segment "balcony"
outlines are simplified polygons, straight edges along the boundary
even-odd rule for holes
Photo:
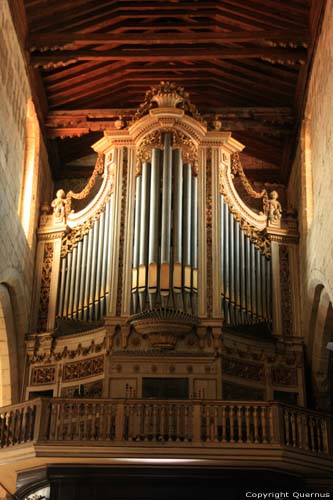
[[[29,458],[30,464],[54,461],[60,462],[95,459],[100,463],[126,464],[159,463],[185,464],[220,467],[251,467],[275,470],[296,474],[331,475],[333,471],[331,424],[331,416],[275,402],[189,401],[135,400],[40,398],[0,409],[0,467],[5,464],[21,464]]]

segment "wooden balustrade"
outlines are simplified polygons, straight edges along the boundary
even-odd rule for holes
[[[0,447],[5,448],[30,442],[49,443],[91,442],[95,447],[98,442],[109,443],[125,446],[135,442],[149,443],[153,445],[173,443],[186,448],[191,443],[203,446],[222,447],[277,446],[303,450],[309,453],[330,455],[332,451],[330,432],[330,417],[319,413],[274,402],[238,402],[216,401],[172,401],[140,400],[72,399],[55,398],[34,400],[0,409]]]

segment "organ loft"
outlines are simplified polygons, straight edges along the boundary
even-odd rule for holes
[[[250,498],[330,498],[333,494],[333,301],[332,146],[333,0],[256,0],[186,1],[1,0],[0,9],[0,500],[244,500]]]

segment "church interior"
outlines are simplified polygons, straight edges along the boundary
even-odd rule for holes
[[[0,0],[0,498],[22,500],[144,500],[221,498],[231,500],[246,500],[266,491],[273,498],[329,498],[333,493],[333,219],[331,212],[333,184],[333,0],[119,0]]]

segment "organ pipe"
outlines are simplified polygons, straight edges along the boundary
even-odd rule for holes
[[[183,234],[184,248],[183,252],[184,260],[184,285],[185,291],[189,291],[191,288],[191,240],[192,236],[191,231],[192,220],[191,222],[192,208],[192,170],[190,164],[184,164],[184,211]]]
[[[180,148],[173,151],[174,174],[173,191],[173,263],[173,283],[174,291],[177,293],[181,292],[182,282],[182,243],[183,221],[183,212],[182,208],[183,200],[183,166]]]
[[[61,258],[59,286],[57,308],[57,316],[63,318],[70,318],[80,320],[96,320],[101,318],[106,310],[106,298],[108,294],[107,281],[108,272],[110,261],[109,249],[111,245],[112,229],[111,219],[112,217],[112,201],[106,204],[105,210],[93,224],[89,230],[71,251]]]
[[[233,325],[266,321],[267,323],[271,323],[271,285],[270,280],[271,262],[255,245],[245,233],[240,224],[234,217],[221,194],[220,216],[221,220],[221,290],[222,308],[225,324]]]
[[[192,216],[191,214],[192,222],[192,228],[191,226],[192,234],[192,242],[191,240],[192,246],[191,252],[192,258],[192,285],[195,292],[198,287],[197,281],[198,263],[198,202],[198,179],[195,175],[192,180],[193,190],[192,189],[193,194],[192,199]]]
[[[164,137],[163,171],[162,190],[162,210],[161,233],[161,262],[160,281],[161,295],[167,296],[169,294],[170,278],[170,266],[171,224],[172,178],[172,146],[171,148],[172,138],[170,133],[166,133]]]

